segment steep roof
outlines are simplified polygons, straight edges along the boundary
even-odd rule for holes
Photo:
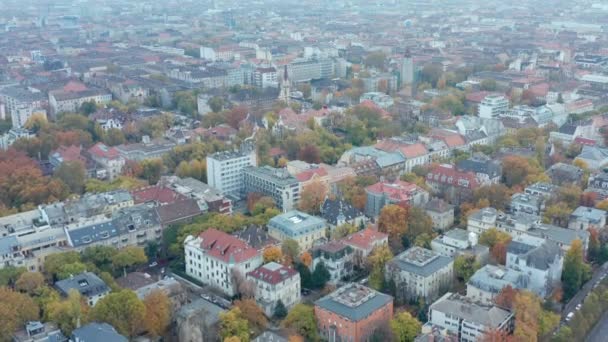
[[[346,244],[353,246],[357,248],[369,250],[373,246],[376,241],[387,240],[389,235],[381,232],[379,232],[369,227],[365,229],[347,236],[341,240]]]
[[[182,195],[163,185],[157,184],[157,185],[141,188],[131,191],[131,195],[133,196],[134,202],[136,204],[154,201],[160,204],[166,204],[173,203],[179,200],[184,200],[187,198]]]
[[[199,235],[201,239],[200,248],[206,251],[208,255],[209,255],[226,263],[239,263],[257,256],[258,255],[258,251],[239,239],[228,234],[212,228],[207,230]]]
[[[415,192],[424,191],[415,184],[402,181],[398,180],[392,183],[381,182],[371,185],[366,188],[366,191],[369,192],[378,194],[382,193],[387,195],[391,200],[401,202],[409,201]]]
[[[275,262],[271,262],[261,266],[247,274],[249,276],[269,284],[275,285],[298,274],[298,271],[294,270],[293,268],[282,265]]]
[[[113,147],[108,146],[103,143],[100,142],[96,144],[89,148],[88,152],[92,155],[99,158],[114,159],[119,157],[120,155],[117,149]]]
[[[470,172],[465,172],[459,171],[452,165],[446,164],[442,164],[437,166],[427,174],[427,181],[436,182],[450,185],[458,187],[474,189],[480,185],[474,173]]]

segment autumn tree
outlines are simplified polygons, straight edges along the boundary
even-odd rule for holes
[[[588,228],[589,235],[589,239],[587,251],[587,257],[589,261],[595,262],[600,260],[601,248],[602,248],[601,243],[599,237],[599,233],[597,229],[593,228]]]
[[[11,341],[10,337],[27,322],[37,320],[39,315],[39,308],[33,300],[27,295],[14,291],[5,287],[0,287],[0,341]]]
[[[510,202],[510,194],[509,190],[505,185],[501,184],[495,184],[483,186],[475,190],[473,200],[477,202],[483,199],[487,199],[489,206],[499,210],[505,210],[507,206]]]
[[[503,161],[503,179],[505,184],[510,187],[530,182],[536,176],[542,172],[541,167],[535,159],[530,159],[519,156],[515,156],[511,155],[504,158]]]
[[[393,335],[394,341],[402,342],[406,342],[413,341],[418,334],[419,334],[421,330],[422,324],[407,311],[402,311],[394,316],[394,317],[390,322],[390,327]]]
[[[416,207],[411,207],[408,212],[409,216],[408,219],[407,230],[407,234],[411,240],[415,240],[416,237],[425,234],[433,235],[433,222],[431,218],[423,209]]]
[[[12,287],[19,278],[23,273],[27,272],[27,268],[23,267],[6,266],[0,270],[0,287]]]
[[[234,307],[234,308],[226,312],[222,312],[219,316],[219,333],[222,340],[229,338],[234,336],[239,338],[241,342],[248,342],[250,339],[250,329],[248,321],[244,318],[241,311],[238,307]]]
[[[338,183],[338,188],[344,199],[356,208],[363,210],[366,204],[366,194],[365,187],[374,184],[378,181],[376,177],[370,176],[358,176],[356,177],[350,177],[345,179]]]
[[[290,311],[285,319],[282,323],[283,327],[294,330],[298,334],[305,338],[306,340],[317,341],[319,338],[316,319],[313,307],[305,304],[297,304]]]
[[[579,290],[581,286],[586,280],[590,272],[590,266],[584,262],[583,255],[583,248],[581,240],[577,239],[572,242],[572,243],[564,258],[562,277],[562,283],[564,294],[564,301],[566,301],[573,297]]]
[[[71,192],[76,194],[80,194],[84,191],[85,176],[85,169],[83,163],[79,161],[67,161],[62,163],[54,172],[54,176],[62,181],[68,186]]]
[[[244,106],[238,106],[226,111],[225,112],[225,119],[227,124],[236,129],[239,129],[239,126],[240,122],[244,120],[247,116],[249,112],[249,110]]]
[[[280,263],[284,257],[280,248],[276,246],[272,246],[267,248],[263,251],[263,255],[264,263],[275,262]]]
[[[557,203],[549,205],[546,208],[543,215],[543,221],[546,223],[550,223],[562,227],[566,227],[568,223],[570,215],[574,210],[568,206],[566,202],[557,202]]]
[[[398,246],[401,242],[401,238],[408,230],[408,210],[400,206],[392,204],[384,206],[381,211],[378,220],[378,231],[386,233],[389,235],[389,243],[393,246]]]
[[[479,242],[480,244],[488,246],[490,248],[490,252],[494,260],[499,263],[504,265],[506,261],[506,254],[507,248],[512,239],[510,235],[495,228],[490,229],[485,231],[480,235]]]
[[[333,230],[331,234],[332,239],[337,240],[343,238],[347,236],[355,233],[359,230],[358,226],[352,223],[344,223]]]
[[[15,284],[15,289],[19,291],[24,292],[30,295],[34,294],[34,293],[44,285],[45,281],[44,277],[41,273],[37,272],[25,272],[18,278]]]
[[[455,258],[454,263],[454,271],[457,278],[464,283],[467,283],[470,278],[481,266],[475,259],[475,256],[460,255]]]
[[[256,335],[260,333],[266,329],[268,322],[263,310],[259,307],[254,299],[246,299],[242,300],[238,300],[234,302],[234,306],[241,310],[241,317],[247,320],[250,328],[254,330]]]
[[[367,264],[370,270],[369,283],[370,287],[379,290],[384,287],[385,277],[385,266],[387,262],[393,258],[393,254],[388,246],[385,245],[376,247],[368,257]]]
[[[156,184],[160,179],[161,174],[163,170],[163,163],[162,159],[147,159],[141,162],[142,170],[142,177],[147,180],[150,185]]]
[[[146,318],[146,307],[133,291],[125,289],[118,292],[111,293],[99,300],[89,313],[89,317],[91,321],[96,321],[105,322],[115,327],[118,332],[124,335],[134,337],[143,329]]]
[[[324,184],[319,181],[315,181],[303,187],[300,195],[299,208],[303,211],[312,215],[316,215],[320,213],[322,205],[327,195],[327,188]]]
[[[81,295],[77,290],[73,289],[68,292],[68,297],[64,299],[57,299],[48,304],[47,316],[49,320],[56,323],[61,330],[66,336],[70,335],[72,331],[85,321],[88,308]]]
[[[515,297],[513,305],[513,309],[515,313],[515,327],[514,336],[517,341],[537,341],[543,336],[555,328],[559,322],[559,315],[549,311],[544,310],[541,305],[541,301],[534,293],[527,291],[519,291]]]
[[[494,301],[496,305],[510,310],[513,308],[514,303],[517,292],[511,285],[507,285],[507,286],[502,288],[498,295],[494,298]]]
[[[145,314],[144,325],[148,333],[152,336],[162,336],[166,333],[171,321],[171,301],[165,292],[159,289],[155,289],[146,296],[143,301],[145,308],[146,316]]]
[[[116,254],[112,258],[112,264],[114,268],[119,269],[123,269],[123,273],[126,277],[127,269],[134,265],[143,264],[148,261],[147,257],[143,248],[134,246],[129,246],[122,249]]]
[[[294,261],[298,260],[297,258],[300,253],[300,248],[298,242],[292,239],[286,239],[282,242],[281,249],[281,250],[286,259],[286,262],[289,261],[289,263],[293,263]]]
[[[312,257],[310,253],[308,252],[303,252],[300,256],[300,262],[308,267],[310,267],[312,264]]]
[[[321,156],[319,148],[317,146],[310,144],[303,146],[300,150],[297,156],[298,159],[304,161],[308,163],[312,163],[317,164],[321,162]]]

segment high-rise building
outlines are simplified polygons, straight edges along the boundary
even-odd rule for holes
[[[247,167],[243,172],[245,193],[257,193],[272,197],[278,207],[285,212],[296,208],[300,198],[300,183],[295,177],[289,174],[285,168],[274,168],[267,166],[262,167]]]
[[[487,95],[482,101],[479,105],[479,117],[484,118],[495,118],[504,113],[509,109],[509,102],[504,96],[500,95]]]
[[[217,189],[224,195],[233,197],[240,200],[244,195],[244,178],[243,174],[246,167],[257,166],[257,158],[255,150],[242,145],[240,150],[219,152],[206,157],[207,165],[207,175],[208,185]]]
[[[402,87],[403,86],[405,86],[413,84],[414,80],[414,64],[413,59],[411,55],[408,50],[405,55],[402,61],[401,76]]]

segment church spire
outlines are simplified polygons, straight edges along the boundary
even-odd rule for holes
[[[283,76],[281,82],[280,92],[279,96],[279,100],[281,100],[288,104],[289,104],[290,100],[291,89],[290,88],[290,81],[289,81],[287,65],[285,65],[284,68]]]

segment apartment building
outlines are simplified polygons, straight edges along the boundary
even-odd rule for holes
[[[274,262],[270,262],[257,268],[247,274],[247,280],[252,281],[255,286],[255,295],[256,301],[268,317],[273,317],[275,309],[279,300],[288,309],[300,302],[301,293],[299,272],[292,268]]]
[[[246,193],[258,193],[272,198],[277,206],[285,213],[296,208],[300,198],[301,187],[299,181],[294,176],[290,175],[286,168],[273,168],[267,165],[262,167],[247,167],[243,170],[244,188]]]
[[[207,167],[207,179],[208,185],[218,190],[223,194],[238,199],[245,197],[244,169],[248,167],[257,167],[257,158],[255,150],[242,146],[241,150],[218,152],[206,157]]]
[[[268,231],[270,236],[280,241],[291,239],[297,241],[302,251],[310,249],[314,242],[324,237],[328,226],[326,221],[321,218],[298,211],[294,210],[276,216],[270,219],[268,225]]]

